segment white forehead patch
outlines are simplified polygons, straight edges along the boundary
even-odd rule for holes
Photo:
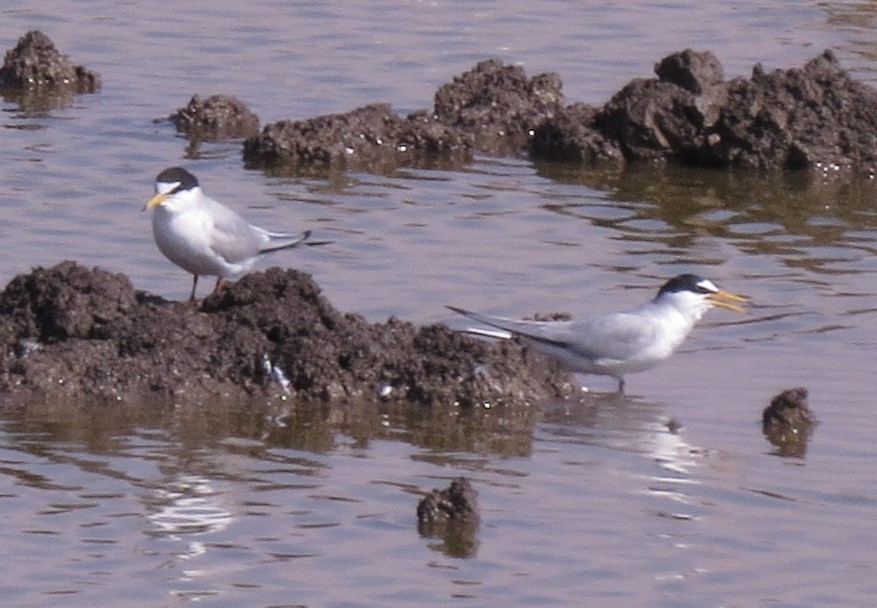
[[[155,187],[156,191],[161,194],[167,194],[175,189],[181,185],[181,182],[170,182],[172,183],[164,182],[156,182]]]
[[[697,286],[705,290],[716,294],[719,290],[711,281],[707,279],[703,279],[697,283]]]

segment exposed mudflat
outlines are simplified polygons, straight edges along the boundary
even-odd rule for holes
[[[851,78],[829,50],[798,68],[767,71],[758,63],[749,78],[725,80],[723,65],[712,52],[687,49],[664,57],[654,66],[655,78],[635,78],[599,108],[563,99],[561,76],[550,72],[529,77],[522,68],[488,58],[436,90],[433,107],[399,117],[389,104],[378,102],[347,112],[300,120],[282,120],[267,125],[259,132],[259,118],[238,99],[227,95],[197,96],[169,117],[177,129],[196,141],[244,138],[243,156],[247,166],[294,172],[333,169],[385,171],[395,167],[434,164],[461,165],[470,161],[473,153],[510,154],[529,153],[533,158],[582,162],[676,161],[692,165],[760,169],[847,168],[871,173],[877,164],[877,91]],[[6,97],[36,108],[69,103],[69,94],[99,91],[100,76],[59,53],[51,39],[39,30],[25,33],[14,48],[8,50],[0,74],[0,87]]]
[[[640,161],[671,161],[700,166],[757,169],[801,169],[838,168],[870,172],[877,166],[877,91],[851,78],[829,50],[798,68],[768,71],[758,64],[750,77],[725,80],[723,67],[714,53],[686,50],[665,57],[655,65],[655,78],[635,78],[600,108],[564,100],[560,76],[549,73],[528,77],[521,68],[487,59],[436,90],[434,107],[401,117],[387,104],[375,104],[344,113],[298,121],[281,121],[267,125],[259,135],[246,139],[243,156],[248,165],[293,172],[322,167],[379,171],[398,166],[432,163],[461,164],[470,161],[472,153],[509,154],[529,153],[532,158],[583,163],[620,163]]]
[[[342,405],[362,401],[383,401],[454,407],[509,405],[527,407],[536,400],[562,394],[567,388],[565,375],[538,355],[531,357],[522,347],[510,341],[492,344],[462,335],[440,324],[418,328],[397,318],[373,325],[357,315],[338,311],[323,297],[312,277],[294,270],[271,269],[246,276],[196,305],[174,302],[134,289],[126,276],[65,262],[49,269],[40,268],[12,280],[0,296],[0,393],[6,402],[67,399],[97,401],[200,403],[221,399],[274,399]]]

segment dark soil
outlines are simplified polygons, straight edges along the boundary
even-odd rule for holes
[[[100,77],[97,73],[72,62],[67,55],[61,54],[47,35],[37,30],[25,33],[19,40],[16,46],[6,52],[3,65],[0,69],[0,92],[5,100],[18,104],[22,109],[29,111],[45,110],[70,105],[73,94],[97,92],[101,87]]]
[[[306,273],[274,268],[247,276],[204,300],[200,306],[167,301],[133,288],[126,276],[65,262],[14,278],[0,295],[0,396],[4,404],[37,400],[120,401],[131,403],[201,403],[221,399],[268,399],[335,404],[366,400],[467,408],[510,404],[526,407],[538,400],[560,395],[568,389],[565,375],[538,355],[533,359],[515,342],[490,343],[459,334],[440,324],[420,327],[392,318],[383,323],[370,324],[358,315],[339,312],[321,295],[319,288]]]
[[[247,166],[278,172],[295,173],[334,170],[391,171],[401,166],[461,166],[471,161],[475,152],[513,155],[527,152],[535,160],[559,160],[583,164],[670,161],[701,166],[758,169],[848,169],[871,173],[877,171],[877,90],[851,78],[828,50],[798,68],[767,71],[758,63],[749,78],[725,79],[723,67],[715,54],[687,49],[662,58],[654,67],[655,78],[635,78],[600,108],[563,100],[561,77],[551,72],[528,77],[522,68],[491,59],[481,62],[437,89],[433,107],[399,117],[388,104],[376,103],[347,112],[297,121],[285,120],[269,124],[260,133],[258,117],[232,96],[215,95],[203,100],[196,95],[169,119],[194,142],[246,137],[242,152]],[[100,76],[63,56],[44,32],[30,31],[7,53],[0,74],[0,95],[29,111],[68,105],[72,94],[100,90]]]
[[[849,77],[829,50],[799,68],[767,72],[759,63],[750,77],[725,80],[722,65],[712,53],[686,50],[665,57],[655,65],[656,78],[635,78],[599,109],[583,103],[565,104],[560,77],[550,72],[529,78],[520,67],[487,59],[437,90],[434,107],[401,118],[386,104],[374,104],[348,113],[271,124],[245,142],[244,155],[247,165],[295,172],[307,168],[359,169],[380,172],[403,166],[439,163],[451,165],[469,163],[473,153],[516,154],[528,151],[532,158],[590,164],[647,161],[671,161],[700,166],[757,169],[809,169],[842,168],[868,172],[877,170],[877,91]]]
[[[477,493],[467,478],[462,477],[453,480],[447,488],[433,490],[418,503],[417,512],[418,523],[422,526],[434,526],[439,523],[451,520],[466,521],[475,523],[480,520],[477,498]]]
[[[802,387],[784,390],[773,398],[769,406],[764,409],[762,415],[762,429],[765,436],[778,450],[781,455],[796,456],[803,456],[809,439],[812,434],[816,421],[810,409],[808,401],[808,391]]]
[[[673,160],[692,165],[757,169],[799,169],[837,167],[872,172],[877,165],[877,91],[851,78],[840,66],[830,50],[808,62],[804,67],[766,72],[760,64],[755,66],[751,77],[725,81],[721,64],[712,53],[687,50],[666,57],[655,66],[657,78],[632,80],[600,110],[573,105],[538,127],[529,150],[534,158],[592,161],[596,160],[659,161]]]
[[[449,556],[458,557],[471,557],[475,555],[478,547],[477,534],[480,522],[480,516],[477,498],[478,494],[468,479],[462,477],[452,480],[447,489],[434,489],[419,502],[417,507],[418,533],[423,536],[441,538],[443,542],[442,551]]]
[[[440,122],[426,113],[416,113],[404,118],[396,115],[387,104],[372,104],[347,113],[328,115],[301,121],[281,121],[267,125],[259,135],[247,139],[244,144],[244,159],[249,167],[298,171],[305,169],[327,169],[364,170],[379,172],[402,166],[421,166],[439,162],[459,165],[470,162],[475,139],[461,129]]]
[[[185,134],[190,141],[218,141],[255,136],[259,134],[259,119],[243,102],[234,97],[226,95],[213,95],[204,100],[195,94],[187,105],[168,117],[169,121],[174,124],[178,132]]]
[[[244,158],[248,166],[299,171],[306,167],[356,169],[380,172],[403,166],[458,166],[470,162],[474,151],[508,154],[518,154],[526,149],[530,131],[560,108],[562,96],[560,78],[555,74],[542,74],[529,79],[519,66],[507,66],[496,60],[486,60],[442,87],[436,92],[434,109],[415,112],[405,117],[397,116],[388,104],[372,104],[347,113],[330,115],[299,121],[281,121],[267,125],[259,136],[248,139],[244,146]]]

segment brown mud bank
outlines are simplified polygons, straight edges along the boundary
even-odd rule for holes
[[[459,165],[470,161],[474,153],[503,154],[527,153],[535,160],[552,160],[586,164],[670,161],[697,166],[754,169],[843,169],[867,173],[877,171],[877,91],[851,78],[829,50],[798,68],[767,71],[758,63],[749,78],[725,79],[723,68],[715,54],[688,50],[668,55],[655,65],[656,78],[635,78],[601,107],[564,101],[560,76],[550,73],[528,77],[522,68],[493,60],[484,61],[436,90],[433,108],[398,117],[387,104],[375,104],[347,112],[298,121],[284,120],[265,126],[260,134],[245,139],[243,154],[247,166],[282,172],[299,172],[322,168],[384,171],[400,166]]]
[[[374,103],[348,112],[298,120],[283,120],[259,127],[259,119],[238,99],[225,95],[195,96],[167,119],[193,142],[243,138],[243,156],[246,166],[282,173],[358,170],[384,173],[401,166],[463,166],[477,154],[528,154],[535,160],[556,160],[584,164],[670,161],[697,166],[757,169],[844,169],[873,174],[877,169],[877,90],[852,78],[829,50],[798,68],[768,70],[756,63],[749,78],[741,77],[726,80],[721,62],[712,52],[687,49],[662,58],[654,67],[655,78],[635,78],[601,107],[564,100],[560,75],[545,73],[529,77],[522,68],[488,58],[437,89],[432,106],[401,117],[387,103]],[[31,30],[7,51],[0,73],[0,95],[30,110],[68,105],[72,94],[99,91],[101,77],[60,53],[45,33]]]
[[[293,403],[325,403],[333,406],[365,401],[460,407],[512,405],[527,407],[539,400],[563,395],[569,389],[568,378],[553,365],[512,342],[488,343],[456,333],[442,324],[419,327],[394,318],[372,325],[356,314],[339,312],[327,301],[309,275],[293,270],[271,269],[249,275],[203,300],[200,306],[169,301],[133,288],[127,276],[87,268],[70,261],[15,277],[0,294],[0,403],[5,405],[44,401],[194,404],[225,400],[281,400]]]

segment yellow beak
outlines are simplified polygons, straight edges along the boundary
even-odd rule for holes
[[[154,207],[159,205],[168,198],[168,194],[161,193],[157,193],[147,202],[143,209],[143,211]]]
[[[731,310],[736,312],[745,313],[746,309],[744,307],[749,301],[748,297],[720,290],[720,291],[708,295],[707,298],[713,305]]]

